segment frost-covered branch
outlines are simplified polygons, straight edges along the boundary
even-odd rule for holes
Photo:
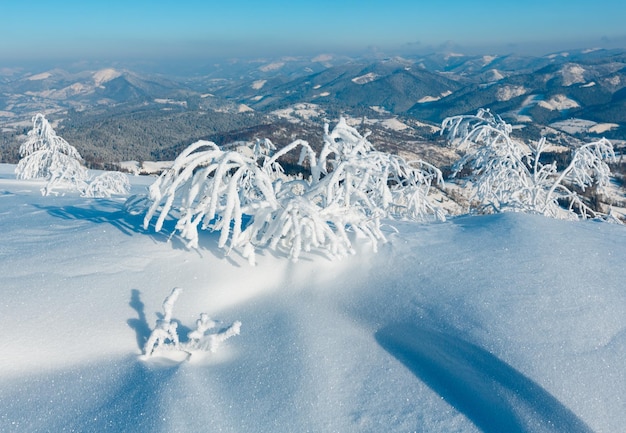
[[[510,137],[512,128],[498,116],[482,109],[474,116],[456,116],[444,120],[442,134],[446,133],[450,143],[466,153],[453,167],[453,176],[458,176],[465,167],[471,171],[469,179],[474,189],[474,197],[480,204],[478,211],[487,213],[510,210],[537,213],[556,218],[576,218],[603,217],[603,213],[591,209],[573,188],[574,186],[583,191],[592,184],[601,189],[609,183],[611,172],[605,161],[615,159],[612,143],[605,139],[586,144],[574,150],[570,164],[562,171],[558,171],[556,163],[542,164],[540,158],[546,146],[546,140],[544,136],[535,144],[526,145]]]
[[[87,185],[82,194],[87,197],[110,197],[113,195],[125,195],[129,193],[130,189],[130,182],[126,174],[119,172],[104,172],[90,181]]]
[[[88,177],[87,170],[82,164],[82,158],[77,150],[56,133],[43,114],[38,114],[33,117],[33,128],[28,132],[27,139],[20,147],[19,152],[21,158],[15,170],[17,179],[44,179],[48,182],[42,190],[43,195],[50,195],[55,188],[66,185],[81,190],[85,187]]]
[[[83,159],[76,149],[56,133],[43,114],[38,114],[33,117],[33,128],[28,132],[26,141],[21,145],[19,151],[21,158],[15,170],[17,179],[43,179],[48,181],[41,191],[44,196],[52,194],[57,188],[66,188],[79,191],[86,197],[109,197],[114,194],[127,194],[130,189],[129,181],[125,174],[114,172],[106,172],[90,181],[87,168],[83,164]]]
[[[427,197],[433,183],[442,182],[441,172],[435,167],[422,161],[409,163],[397,156],[375,151],[368,140],[342,118],[332,130],[325,126],[322,149],[318,156],[306,140],[297,140],[277,151],[269,140],[259,140],[250,144],[252,156],[248,157],[239,152],[222,150],[213,143],[200,141],[188,147],[149,189],[150,206],[144,219],[144,227],[148,227],[156,215],[155,230],[161,230],[164,220],[175,211],[178,216],[176,229],[191,247],[198,247],[198,228],[219,231],[218,248],[237,249],[254,264],[256,247],[285,248],[293,260],[297,260],[302,251],[320,249],[330,257],[340,257],[354,252],[350,232],[370,239],[374,247],[385,239],[380,229],[381,218],[404,218],[417,220],[444,219],[443,213]],[[311,177],[286,177],[280,162],[281,157],[299,149],[299,165],[308,163]]]
[[[207,313],[201,313],[199,318],[196,322],[196,329],[188,333],[186,341],[181,343],[177,332],[178,324],[172,319],[174,306],[182,292],[181,288],[175,287],[165,299],[162,305],[163,315],[157,322],[148,339],[143,349],[143,354],[146,359],[156,355],[168,356],[168,352],[174,351],[186,354],[184,359],[188,359],[194,353],[204,351],[215,352],[222,343],[232,337],[240,334],[241,322],[237,321],[228,327],[215,333],[206,332],[216,327],[217,323],[210,319]]]

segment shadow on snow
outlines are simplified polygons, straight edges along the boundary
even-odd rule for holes
[[[404,364],[414,374],[455,408],[469,418],[478,428],[487,433],[565,432],[572,433],[588,433],[593,431],[572,412],[538,384],[484,349],[456,336],[409,324],[387,326],[376,333],[377,342],[393,356]]]

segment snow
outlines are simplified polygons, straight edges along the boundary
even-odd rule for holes
[[[563,110],[580,107],[580,105],[575,101],[562,94],[552,96],[549,100],[538,101],[538,105],[549,110]]]
[[[103,69],[98,71],[93,74],[93,79],[96,87],[100,86],[105,83],[121,76],[122,73],[112,68]]]
[[[619,124],[611,123],[599,123],[589,127],[588,131],[593,133],[600,134],[611,130],[615,128],[619,128]]]
[[[354,83],[359,85],[363,85],[376,80],[378,77],[378,75],[374,73],[369,73],[356,77],[351,80]]]
[[[390,112],[383,107],[379,106],[370,106],[369,108],[376,112],[380,114],[389,114]]]
[[[608,83],[614,86],[619,86],[621,83],[621,79],[619,75],[617,75],[607,79],[607,81]]]
[[[604,223],[563,221],[517,213],[459,217],[435,224],[392,223],[397,233],[389,229],[389,241],[374,254],[366,242],[360,243],[358,254],[334,262],[309,252],[295,264],[276,252],[258,251],[256,268],[234,253],[226,256],[216,247],[215,234],[202,233],[199,250],[186,250],[178,237],[141,229],[142,215],[125,214],[123,199],[89,199],[70,194],[41,197],[39,181],[15,181],[14,166],[0,163],[1,287],[0,313],[6,326],[0,345],[0,431],[12,432],[75,431],[194,432],[198,431],[485,432],[617,432],[626,424],[626,376],[622,373],[626,350],[626,227]],[[141,360],[141,350],[162,311],[162,303],[175,286],[183,289],[171,316],[180,328],[190,329],[203,311],[223,328],[240,319],[242,333],[224,342],[214,354],[168,364]],[[132,176],[133,193],[141,193],[155,178]]]
[[[138,175],[160,174],[162,171],[171,167],[174,161],[145,161],[141,162],[135,161],[124,161],[119,163],[120,169],[127,172]]]
[[[596,124],[596,122],[591,121],[583,119],[573,118],[566,120],[552,123],[550,126],[556,129],[566,132],[570,134],[578,134],[586,132]]]
[[[167,98],[158,98],[154,99],[154,102],[158,104],[173,105],[177,105],[183,107],[187,107],[187,101],[178,101],[173,99]]]
[[[499,101],[507,101],[514,98],[525,94],[528,90],[523,86],[518,86],[506,85],[499,88],[496,93],[496,99]]]
[[[452,92],[450,91],[446,91],[442,93],[441,94],[441,95],[434,97],[436,96],[425,96],[418,100],[417,103],[423,103],[434,102],[439,100],[452,94]]]
[[[504,76],[501,72],[496,69],[490,69],[486,74],[490,81],[498,81],[503,79],[505,77]]]
[[[564,86],[570,86],[574,84],[581,83],[585,83],[586,81],[584,77],[585,69],[579,65],[575,64],[570,64],[563,67],[560,72],[562,76]]]
[[[273,62],[259,67],[260,72],[270,72],[278,70],[285,66],[285,62]]]
[[[333,55],[327,54],[321,54],[311,59],[312,62],[321,62],[319,63],[331,61],[333,59]]]
[[[239,104],[237,107],[237,112],[240,113],[255,111],[252,108],[245,104]]]
[[[417,101],[417,103],[425,103],[438,101],[438,100],[442,98],[439,96],[436,97],[432,96],[424,96]]]
[[[396,118],[388,118],[390,119],[385,119],[380,122],[382,126],[388,129],[394,130],[397,131],[401,131],[409,128],[410,127]]]
[[[324,115],[324,112],[319,105],[310,103],[298,103],[284,109],[280,109],[270,112],[274,115],[294,123],[300,122],[302,118],[309,120]]]
[[[267,80],[257,80],[252,83],[252,89],[257,90],[261,89],[267,82]]]
[[[485,67],[489,65],[491,63],[496,59],[497,59],[497,56],[490,55],[486,55],[482,57],[483,63],[483,65],[481,66]]]
[[[36,74],[28,77],[27,79],[31,81],[36,81],[43,80],[47,79],[52,76],[52,73],[48,72],[43,72],[45,73]]]
[[[593,121],[583,119],[574,118],[553,123],[549,126],[564,131],[571,134],[578,134],[587,133],[602,134],[615,128],[619,128],[619,125],[614,123],[597,123]]]

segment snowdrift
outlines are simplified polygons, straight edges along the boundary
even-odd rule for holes
[[[626,227],[604,223],[562,221],[518,213],[456,218],[443,223],[422,224],[389,222],[388,241],[374,254],[367,242],[358,243],[359,253],[336,262],[310,252],[294,263],[277,253],[259,250],[255,268],[237,254],[225,255],[211,233],[201,233],[198,250],[188,250],[177,236],[169,237],[174,223],[159,233],[142,228],[142,216],[124,213],[124,199],[92,199],[70,194],[41,197],[41,182],[14,180],[13,166],[0,165],[0,226],[4,231],[0,251],[1,315],[4,324],[0,347],[0,432],[113,432],[282,431],[401,432],[617,432],[626,427],[626,377],[623,371],[626,354]],[[242,333],[224,342],[219,350],[182,361],[142,361],[142,349],[161,312],[161,304],[174,286],[183,288],[172,315],[180,331],[191,331],[200,312],[205,312],[223,328],[239,319]],[[142,193],[154,178],[132,177],[133,193]]]

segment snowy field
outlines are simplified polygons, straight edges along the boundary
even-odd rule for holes
[[[0,342],[0,432],[360,432],[626,432],[626,227],[598,222],[569,222],[513,213],[476,217],[460,217],[433,224],[393,223],[398,232],[388,231],[389,242],[374,254],[366,243],[360,244],[358,254],[334,263],[312,252],[293,264],[278,252],[258,251],[256,268],[234,253],[225,257],[210,233],[202,233],[199,250],[186,250],[177,236],[141,229],[142,217],[123,212],[124,199],[88,199],[73,195],[41,197],[39,181],[15,181],[14,166],[0,165],[0,226],[4,235],[0,248],[0,313],[5,327]],[[184,289],[172,312],[180,330],[191,330],[201,311],[224,327],[241,320],[241,334],[225,341],[215,353],[195,355],[180,364],[157,358],[143,360],[140,352],[157,320],[163,301],[175,286]],[[133,193],[143,192],[153,178],[132,177]]]

